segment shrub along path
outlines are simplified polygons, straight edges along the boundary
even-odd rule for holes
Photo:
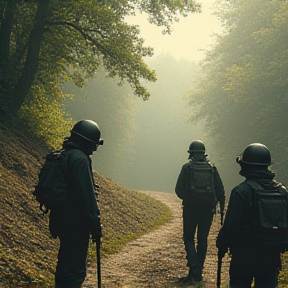
[[[158,199],[170,207],[173,213],[172,219],[158,229],[147,234],[140,238],[129,243],[120,251],[116,254],[101,260],[102,288],[108,288],[120,287],[125,288],[158,288],[178,287],[176,283],[179,277],[185,276],[187,272],[185,253],[182,238],[182,214],[181,201],[173,194],[158,192],[144,192]],[[203,274],[203,284],[205,288],[216,288],[217,268],[217,250],[215,246],[216,237],[220,227],[218,216],[215,217],[217,221],[213,221],[208,240],[208,251]],[[87,288],[93,288],[97,286],[96,259],[93,265],[89,267],[86,280],[83,286]],[[228,275],[229,259],[227,254],[223,260],[222,269],[222,283],[221,287],[227,287],[228,279]]]

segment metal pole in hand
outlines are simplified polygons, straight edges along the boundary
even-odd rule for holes
[[[96,248],[97,264],[97,276],[98,284],[98,288],[101,288],[101,267],[100,250],[101,242],[100,244],[100,240],[99,238],[96,242]]]

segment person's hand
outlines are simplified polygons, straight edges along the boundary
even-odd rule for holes
[[[102,234],[102,230],[93,230],[92,232],[91,230],[92,240],[94,243],[96,243],[94,242],[101,244],[101,239],[103,235]]]
[[[218,258],[223,258],[228,251],[228,248],[222,248],[218,249]]]

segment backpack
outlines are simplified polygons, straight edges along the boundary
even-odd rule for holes
[[[44,165],[41,169],[38,177],[39,181],[32,193],[36,199],[39,203],[39,209],[44,213],[42,214],[47,214],[50,209],[57,209],[62,207],[67,198],[68,194],[68,182],[66,178],[66,163],[65,150],[54,150],[47,155]]]
[[[191,201],[208,206],[215,206],[217,202],[217,198],[215,193],[214,184],[214,167],[208,162],[198,162],[190,161],[189,170],[188,168],[189,178],[189,188],[191,196]]]
[[[252,181],[246,181],[253,190],[252,201],[250,204],[250,210],[249,223],[247,227],[248,235],[249,239],[254,243],[263,245],[274,246],[285,246],[288,242],[288,213],[287,191],[285,187],[280,184],[272,190],[264,189],[259,183]]]

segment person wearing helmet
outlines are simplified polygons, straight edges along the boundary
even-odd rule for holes
[[[260,143],[252,143],[246,147],[243,153],[235,159],[240,166],[240,170],[239,174],[245,178],[244,181],[232,189],[224,223],[219,232],[216,243],[218,250],[218,256],[223,257],[229,248],[232,256],[229,273],[230,279],[230,287],[233,288],[251,287],[253,279],[255,288],[276,288],[278,281],[278,274],[281,267],[281,261],[280,254],[286,250],[282,245],[276,244],[275,240],[269,232],[269,242],[265,235],[260,233],[261,225],[255,224],[259,216],[262,209],[257,203],[265,203],[259,200],[257,190],[262,191],[262,195],[270,195],[274,196],[272,205],[276,205],[274,191],[278,195],[282,195],[284,200],[281,199],[281,204],[287,208],[288,193],[285,187],[274,179],[275,175],[269,168],[271,164],[271,155],[269,149],[264,145]],[[279,212],[274,211],[270,212],[275,215]],[[269,205],[270,211],[272,206]],[[287,218],[287,214],[283,217]],[[287,222],[286,218],[283,222]]]
[[[202,273],[207,251],[207,240],[214,215],[216,211],[216,206],[219,201],[221,212],[223,216],[225,203],[225,193],[222,181],[216,167],[210,163],[205,152],[205,146],[202,141],[196,140],[191,143],[187,152],[189,153],[188,162],[184,164],[178,177],[175,189],[176,195],[182,200],[183,212],[183,237],[186,254],[187,264],[189,271],[187,276],[179,279],[179,282],[186,285],[194,284],[202,281]],[[195,245],[195,236],[197,230],[197,245]]]
[[[90,155],[97,150],[99,145],[103,145],[103,140],[99,137],[101,136],[99,127],[96,122],[89,120],[81,120],[74,125],[71,131],[71,135],[65,139],[62,146],[64,150],[66,162],[66,171],[68,183],[69,197],[66,207],[60,211],[50,213],[50,221],[49,226],[52,236],[60,238],[60,244],[55,275],[55,288],[77,288],[81,286],[85,279],[86,275],[86,263],[89,239],[91,234],[93,240],[100,242],[102,235],[101,231],[100,214],[95,196],[95,182],[94,184]]]

